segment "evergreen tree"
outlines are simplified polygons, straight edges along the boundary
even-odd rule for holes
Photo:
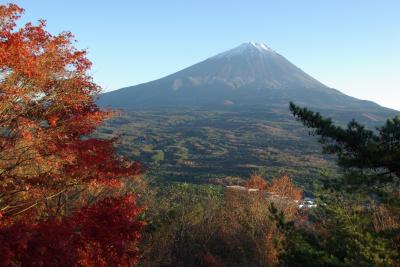
[[[384,125],[373,130],[368,129],[354,120],[348,123],[347,128],[334,125],[332,119],[322,117],[319,112],[314,112],[306,108],[302,108],[291,102],[290,109],[294,116],[307,127],[312,129],[310,133],[314,135],[320,136],[320,141],[323,145],[323,149],[325,153],[334,154],[338,156],[338,164],[346,170],[357,170],[366,171],[374,175],[373,181],[357,179],[359,184],[373,182],[378,182],[385,183],[392,182],[400,177],[400,116],[387,120]]]

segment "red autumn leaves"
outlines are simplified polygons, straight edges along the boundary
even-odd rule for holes
[[[137,217],[141,209],[137,207],[133,196],[117,194],[118,188],[123,186],[124,179],[132,179],[140,173],[140,165],[125,160],[114,153],[113,140],[100,140],[89,136],[111,113],[100,110],[94,100],[100,89],[87,73],[91,65],[84,52],[73,47],[73,35],[68,32],[55,36],[46,31],[44,21],[40,21],[37,26],[29,23],[17,29],[16,22],[24,11],[16,5],[0,5],[0,214],[0,265],[69,266],[85,266],[134,265],[138,256],[136,245],[140,237],[140,230],[143,224]]]
[[[131,208],[136,206],[133,196],[127,196],[121,199],[109,197],[91,206],[82,209],[74,215],[60,219],[52,219],[37,223],[19,221],[7,226],[0,227],[0,252],[2,256],[0,266],[11,266],[15,263],[21,263],[25,266],[107,266],[118,263],[123,266],[130,266],[136,263],[138,254],[136,241],[140,239],[139,231],[144,224],[136,219],[141,209]]]

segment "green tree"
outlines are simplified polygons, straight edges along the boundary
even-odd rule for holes
[[[307,212],[306,220],[295,224],[285,222],[285,218],[280,215],[276,209],[271,209],[270,212],[277,225],[286,234],[284,249],[280,256],[280,265],[285,266],[399,266],[400,258],[399,250],[400,228],[399,220],[400,216],[398,199],[399,193],[398,181],[400,174],[400,117],[387,120],[383,126],[372,130],[367,129],[362,125],[353,120],[344,128],[334,125],[332,120],[310,110],[306,108],[301,108],[290,102],[290,109],[294,116],[306,126],[311,129],[310,133],[320,137],[324,152],[336,155],[345,175],[334,183],[325,183],[325,189],[316,193],[319,197],[318,208]],[[344,183],[359,190],[348,193],[337,183]]]
[[[387,183],[395,180],[400,177],[400,116],[387,120],[385,124],[381,127],[376,128],[375,131],[368,129],[354,120],[348,123],[347,128],[343,128],[335,125],[331,119],[322,117],[319,113],[316,113],[306,108],[302,108],[291,102],[290,109],[294,116],[306,126],[311,129],[311,134],[319,136],[322,144],[324,152],[337,155],[338,159],[338,164],[348,170],[352,170],[356,169],[360,170],[367,171],[373,174],[373,182]],[[360,180],[359,184],[372,182],[367,180]]]
[[[152,161],[157,164],[162,161],[164,160],[164,154],[163,150],[157,150],[155,154],[152,157]]]

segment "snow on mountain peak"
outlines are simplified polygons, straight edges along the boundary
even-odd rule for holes
[[[235,48],[219,54],[213,57],[214,58],[228,57],[235,56],[243,54],[247,52],[251,52],[270,53],[275,53],[275,51],[269,47],[264,43],[252,42],[247,42],[249,43],[244,43]]]
[[[249,45],[251,45],[258,49],[258,50],[263,51],[263,50],[268,51],[274,51],[264,43],[250,42]]]

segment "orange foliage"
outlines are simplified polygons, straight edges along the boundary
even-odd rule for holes
[[[267,186],[266,190],[282,197],[285,197],[294,200],[300,200],[302,197],[302,190],[294,186],[294,185],[291,179],[288,175],[283,175],[283,176],[277,179],[273,179],[270,185]]]
[[[37,27],[29,23],[17,30],[15,20],[20,16],[22,9],[13,4],[0,7],[0,69],[1,73],[0,116],[0,192],[1,199],[0,206],[4,216],[14,216],[27,206],[15,201],[22,199],[33,201],[49,197],[71,186],[83,185],[91,181],[99,181],[112,184],[119,183],[119,178],[139,173],[139,166],[124,161],[115,155],[113,149],[113,140],[100,140],[92,138],[83,138],[94,131],[99,124],[111,114],[98,109],[94,99],[100,89],[86,73],[91,64],[85,56],[86,52],[75,49],[72,45],[72,34],[67,32],[54,37],[44,29],[45,24],[42,20]]]
[[[234,231],[232,229],[234,225],[235,219],[241,218],[244,221],[240,221],[236,227],[240,229],[244,224],[251,229],[256,229],[260,231],[254,240],[257,248],[257,252],[263,260],[262,266],[278,266],[278,257],[281,250],[284,237],[283,233],[269,219],[269,214],[268,207],[273,203],[278,210],[283,212],[286,220],[293,220],[298,219],[298,202],[302,197],[302,190],[295,186],[289,176],[285,175],[279,178],[275,178],[269,183],[260,175],[253,174],[246,184],[246,190],[240,187],[236,188],[227,188],[225,195],[228,207],[227,210],[231,211],[237,216],[230,220],[229,231]],[[248,189],[258,189],[258,191],[252,191]]]
[[[298,201],[300,201],[302,197],[302,190],[294,186],[294,185],[290,177],[284,174],[282,177],[272,180],[270,184],[267,186],[266,191],[269,192],[271,200],[273,201],[277,208],[283,212],[285,216],[285,218],[289,220],[293,220],[298,214]]]
[[[247,187],[249,188],[258,189],[262,190],[266,188],[268,184],[264,179],[262,176],[256,174],[252,174],[250,178],[247,183]]]
[[[265,262],[267,262],[269,267],[270,266],[277,266],[278,264],[279,255],[281,248],[280,244],[281,244],[284,238],[284,235],[277,229],[275,225],[274,226],[270,226],[265,232],[264,240],[265,244],[265,250],[263,254]]]
[[[15,4],[0,5],[0,193],[0,227],[11,227],[16,224],[32,225],[24,229],[36,229],[32,238],[43,238],[34,225],[39,225],[46,220],[56,228],[59,223],[51,223],[55,217],[68,216],[88,203],[83,200],[79,200],[80,192],[92,184],[101,184],[105,187],[121,185],[121,179],[137,175],[141,169],[138,164],[128,162],[116,155],[113,148],[113,140],[100,140],[88,137],[112,113],[99,110],[94,99],[101,90],[87,73],[92,63],[86,58],[86,51],[76,49],[73,45],[73,35],[68,31],[55,36],[46,31],[44,21],[39,21],[38,26],[29,23],[17,29],[16,22],[24,11]],[[131,237],[121,237],[121,245]],[[128,205],[135,211],[135,205],[132,200]],[[14,262],[16,266],[24,262]],[[70,221],[62,218],[62,222]],[[3,238],[3,242],[11,241]],[[127,220],[133,220],[135,215]]]

